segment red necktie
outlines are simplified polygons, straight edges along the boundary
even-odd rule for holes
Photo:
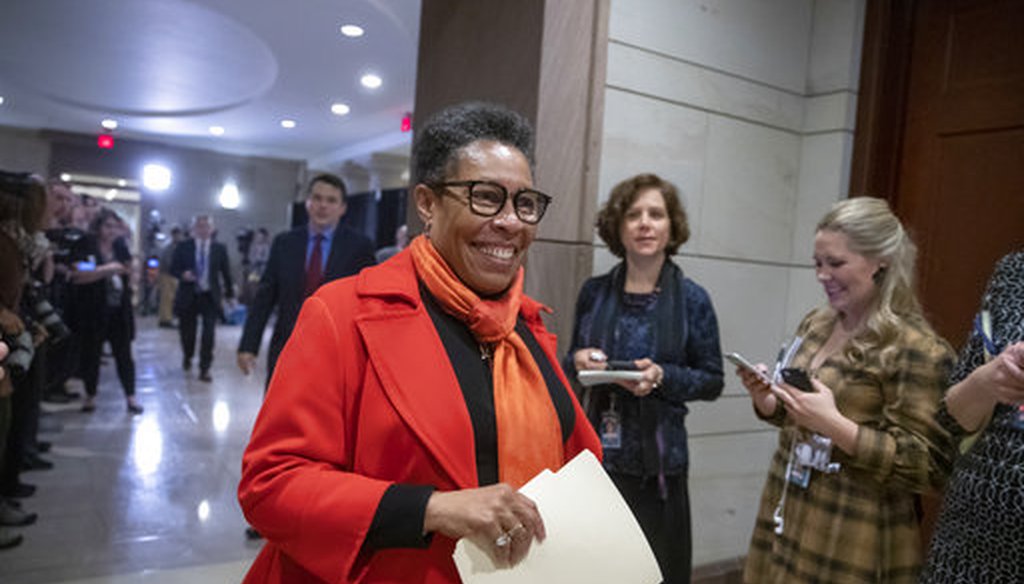
[[[306,270],[305,289],[305,295],[310,296],[315,292],[322,282],[323,276],[322,258],[321,245],[324,239],[324,235],[317,233],[314,238],[314,244]]]

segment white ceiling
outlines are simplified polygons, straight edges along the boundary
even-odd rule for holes
[[[413,108],[420,0],[14,0],[0,0],[0,125],[91,133],[102,133],[101,119],[112,118],[120,122],[114,137],[132,137],[231,153],[306,160],[315,168],[328,168],[345,160],[367,158],[372,152],[407,150],[412,134],[400,132],[401,117]],[[364,89],[359,78],[370,71],[384,78],[378,90]],[[351,23],[365,28],[365,36],[354,39],[340,35],[339,26]],[[330,113],[332,102],[348,103],[352,113],[340,117]],[[223,126],[225,134],[217,138],[209,133],[210,126]],[[280,119],[296,120],[295,129],[282,129]]]

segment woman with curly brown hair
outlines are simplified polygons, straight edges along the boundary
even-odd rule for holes
[[[608,369],[610,361],[624,361],[641,373],[639,379],[594,386],[585,391],[583,403],[591,423],[599,432],[605,452],[604,465],[637,518],[657,558],[666,583],[690,582],[691,546],[688,488],[688,453],[685,420],[688,401],[717,399],[724,385],[716,315],[706,291],[686,276],[670,258],[689,237],[687,218],[674,185],[653,174],[640,174],[617,184],[598,216],[597,231],[612,253],[624,260],[608,273],[585,282],[578,297],[571,350],[563,362],[567,372]]]

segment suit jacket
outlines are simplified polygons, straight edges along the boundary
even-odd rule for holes
[[[197,281],[189,282],[182,280],[182,276],[187,270],[196,275],[196,239],[189,239],[180,243],[175,250],[171,268],[171,275],[179,280],[179,285],[176,292],[174,305],[175,313],[180,315],[183,310],[192,309],[198,289]],[[227,250],[224,244],[216,241],[211,241],[209,248],[208,269],[208,277],[210,290],[215,306],[219,306],[222,296],[233,297],[233,289]]]
[[[422,300],[408,249],[387,262],[322,288],[303,305],[294,333],[282,353],[245,454],[239,491],[240,504],[248,520],[268,541],[247,575],[246,582],[300,583],[311,582],[381,582],[458,583],[459,579],[452,557],[455,541],[436,533],[427,549],[385,549],[370,553],[362,549],[382,495],[392,483],[431,485],[443,491],[478,487],[473,428],[463,394],[444,347]],[[540,317],[542,305],[524,296],[520,314],[542,348],[573,404],[575,423],[564,449],[566,462],[585,448],[601,456],[600,444],[557,364],[555,336],[546,331]]]
[[[280,234],[273,239],[268,260],[252,303],[248,306],[245,324],[239,346],[239,352],[258,353],[265,325],[276,306],[277,316],[269,349],[273,361],[280,352],[292,331],[305,297],[305,268],[309,231],[306,225]],[[368,238],[352,230],[339,225],[334,233],[324,273],[324,283],[359,273],[363,268],[375,264],[373,244]]]

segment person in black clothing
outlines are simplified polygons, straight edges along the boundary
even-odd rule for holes
[[[66,315],[72,288],[69,278],[71,271],[71,259],[75,248],[86,234],[72,224],[72,214],[78,200],[66,182],[58,178],[52,178],[47,181],[49,223],[45,233],[51,245],[54,267],[54,275],[48,286],[48,299],[59,314]],[[47,376],[43,399],[55,403],[66,403],[78,397],[77,393],[68,391],[65,386],[66,382],[77,374],[79,342],[77,334],[72,330],[66,340],[49,348],[46,359]]]
[[[85,385],[86,397],[82,407],[82,412],[93,412],[95,408],[102,344],[109,341],[125,396],[127,409],[133,414],[140,414],[144,410],[135,399],[135,366],[131,351],[131,344],[135,332],[131,301],[130,275],[131,255],[124,240],[120,237],[121,223],[116,213],[103,207],[91,222],[90,232],[76,251],[70,279],[75,288],[73,300],[75,329],[81,337],[80,370]]]

